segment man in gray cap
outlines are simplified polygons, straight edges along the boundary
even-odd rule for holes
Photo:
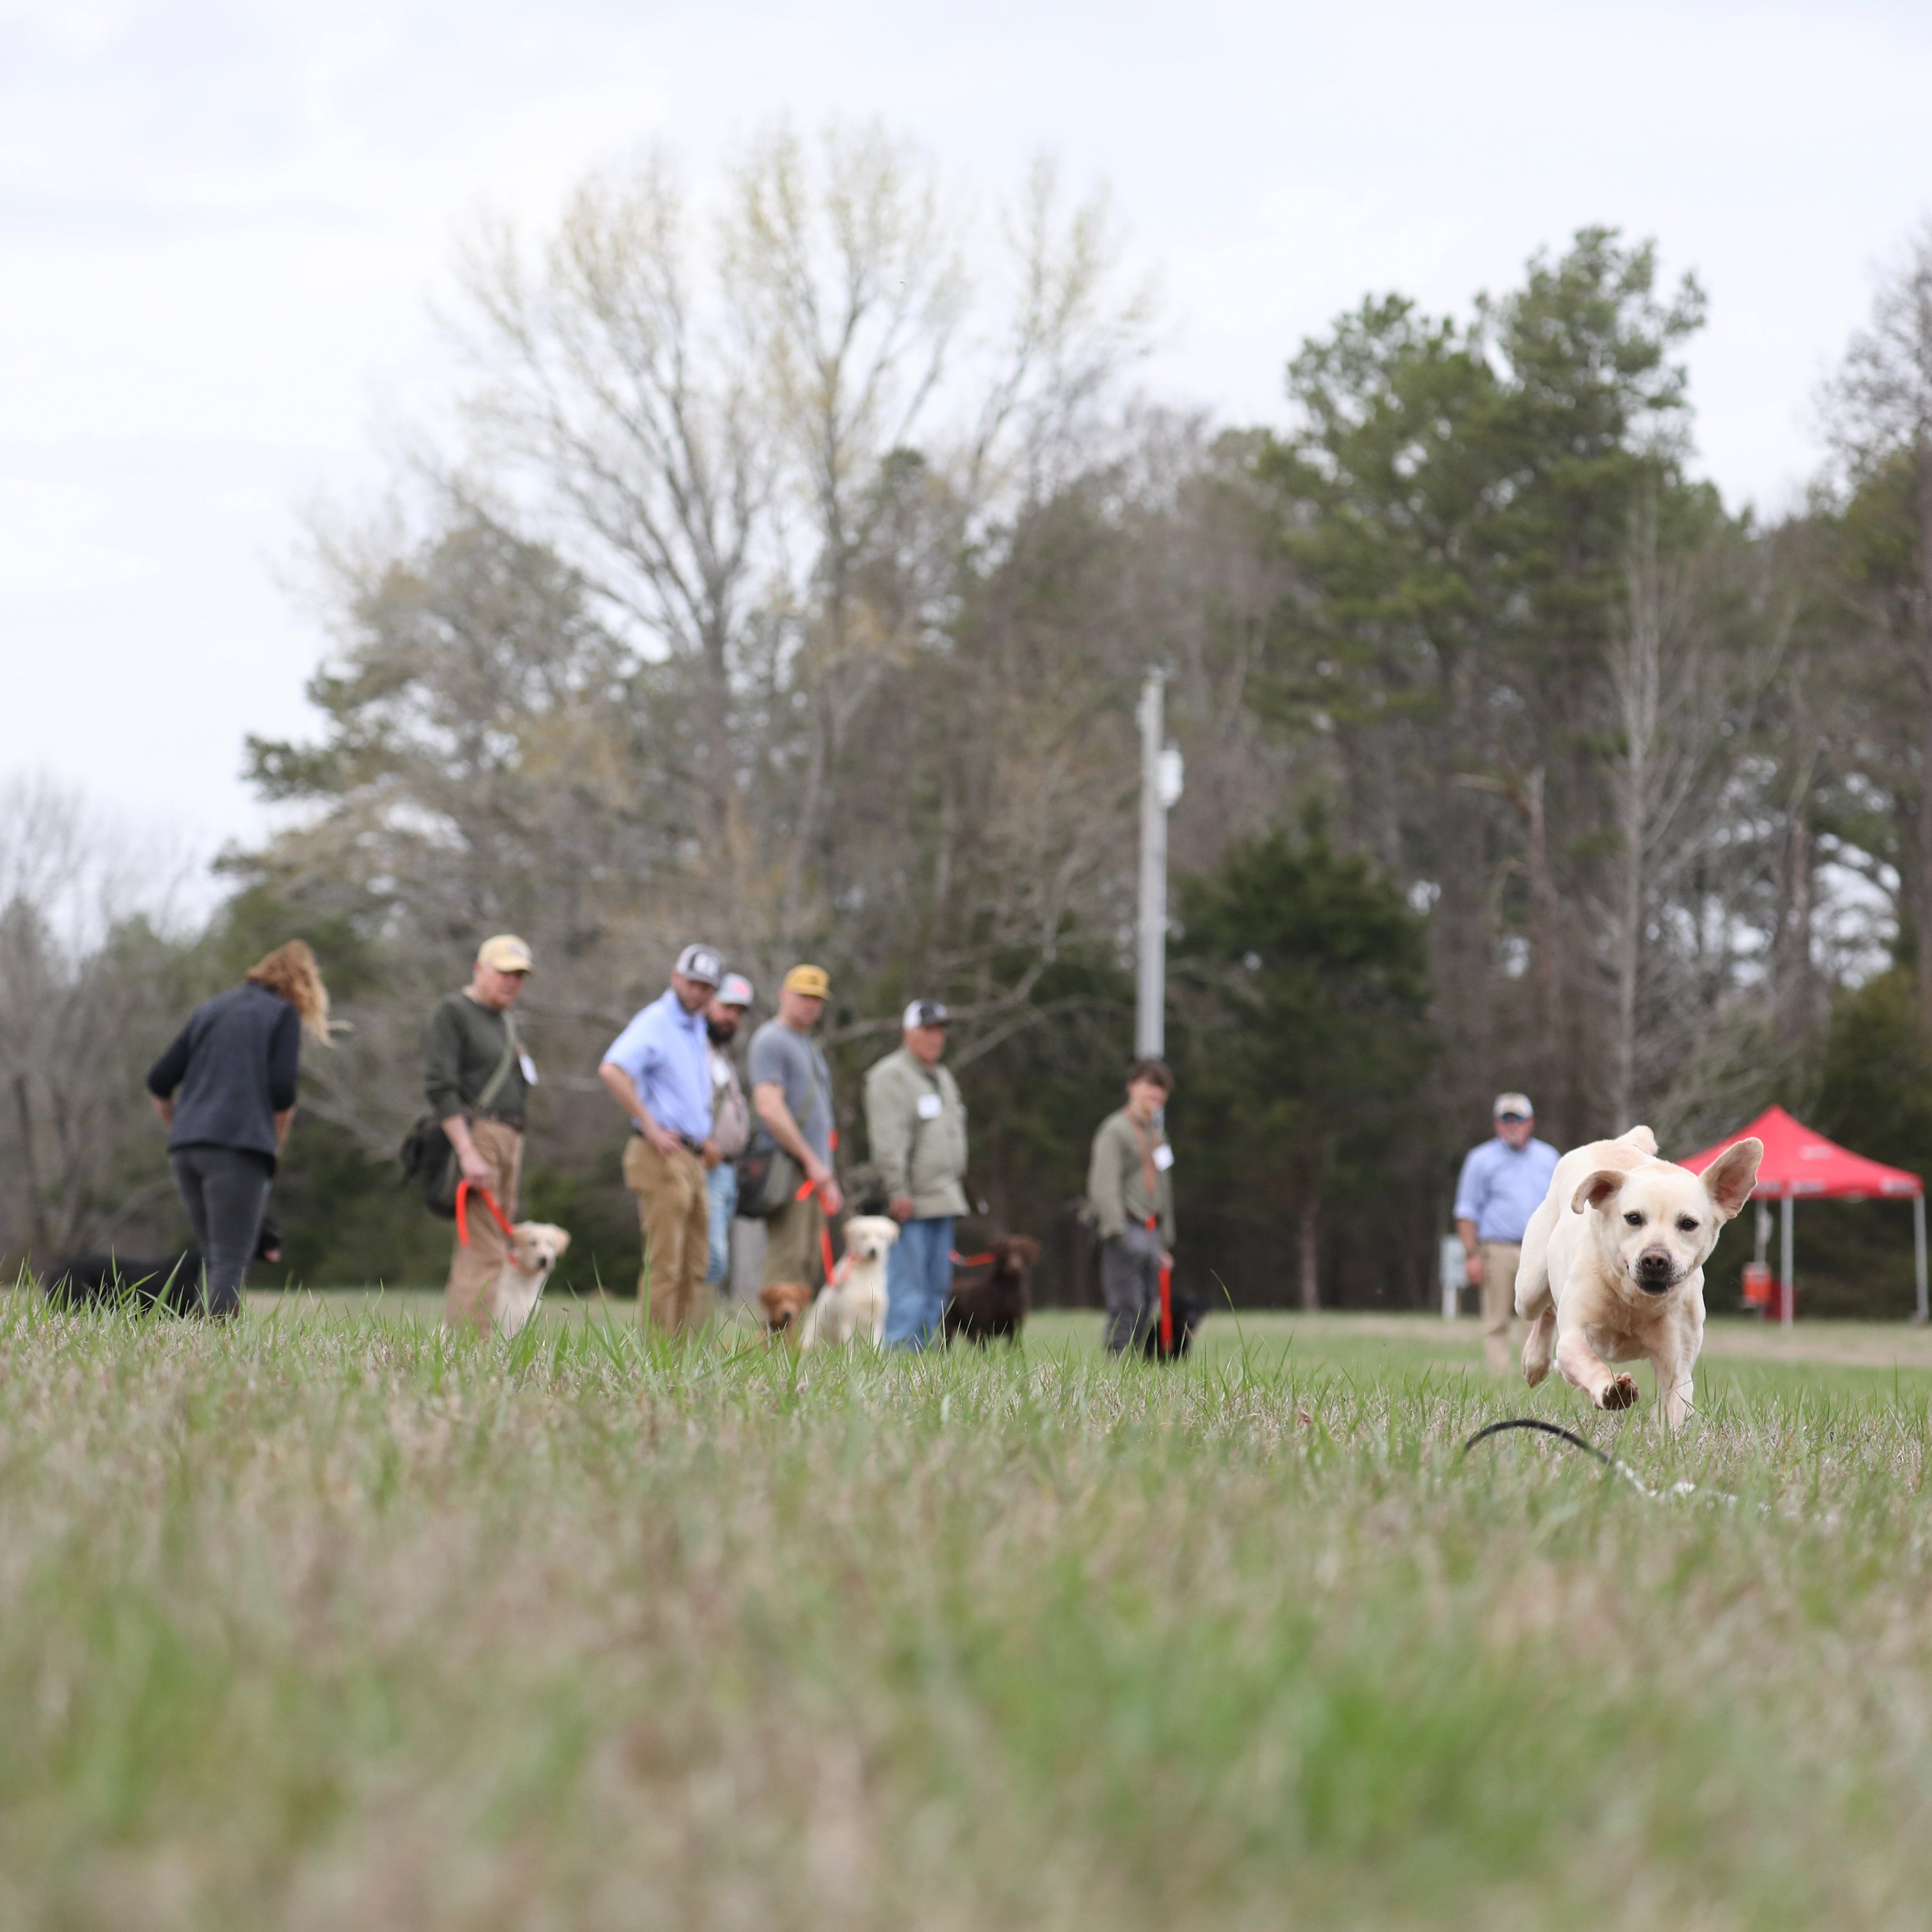
[[[1486,1366],[1492,1376],[1506,1376],[1514,1366],[1515,1342],[1513,1330],[1515,1279],[1526,1223],[1544,1198],[1559,1156],[1555,1148],[1534,1137],[1534,1112],[1528,1096],[1518,1091],[1498,1094],[1492,1108],[1496,1136],[1468,1153],[1460,1170],[1454,1210],[1456,1232],[1465,1250],[1466,1279],[1480,1288]]]
[[[634,1126],[622,1163],[625,1184],[637,1197],[644,1254],[639,1286],[640,1318],[674,1334],[702,1328],[710,1316],[706,1287],[709,1210],[705,1150],[712,1127],[712,1088],[704,1012],[724,976],[716,949],[700,944],[687,946],[679,956],[667,992],[637,1013],[605,1053],[598,1076]]]
[[[754,998],[752,985],[742,974],[728,973],[705,1011],[712,1099],[712,1128],[704,1154],[709,1203],[707,1282],[715,1291],[728,1282],[730,1273],[730,1237],[739,1192],[736,1161],[749,1142],[751,1109],[730,1049]]]
[[[966,1111],[956,1079],[942,1063],[950,1015],[937,1000],[915,1000],[902,1015],[902,1046],[873,1066],[865,1079],[865,1102],[872,1156],[890,1190],[890,1214],[902,1225],[901,1238],[888,1253],[886,1345],[921,1349],[938,1334],[950,1289],[955,1218],[968,1210],[964,1184],[968,1164]]]

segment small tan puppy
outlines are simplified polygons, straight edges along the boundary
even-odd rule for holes
[[[830,1282],[806,1314],[798,1341],[802,1350],[822,1345],[842,1345],[863,1336],[876,1348],[882,1343],[887,1306],[886,1256],[899,1236],[899,1223],[885,1216],[860,1216],[849,1220],[845,1228],[846,1251]]]
[[[1525,1234],[1516,1287],[1516,1310],[1532,1324],[1522,1356],[1526,1379],[1533,1387],[1545,1378],[1553,1358],[1565,1379],[1605,1411],[1630,1408],[1638,1399],[1634,1379],[1607,1364],[1643,1358],[1651,1361],[1666,1425],[1678,1428],[1692,1410],[1694,1366],[1701,1348],[1705,1321],[1702,1268],[1723,1227],[1750,1198],[1764,1147],[1750,1138],[1730,1148],[1702,1177],[1656,1156],[1656,1139],[1647,1126],[1636,1126],[1616,1140],[1591,1143],[1564,1155]]]
[[[556,1226],[527,1222],[514,1224],[513,1244],[496,1279],[486,1292],[485,1301],[493,1331],[507,1339],[515,1336],[530,1321],[554,1267],[568,1247],[571,1238],[566,1231]]]
[[[812,1304],[812,1295],[809,1288],[799,1282],[782,1282],[761,1287],[758,1297],[764,1313],[766,1330],[770,1336],[787,1335],[796,1340],[799,1322]]]

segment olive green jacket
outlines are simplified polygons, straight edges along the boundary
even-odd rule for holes
[[[963,1215],[968,1210],[963,1184],[968,1167],[967,1112],[954,1076],[943,1064],[929,1070],[904,1046],[875,1064],[865,1077],[865,1105],[872,1156],[892,1196],[910,1196],[915,1220]],[[919,1112],[922,1100],[928,1105],[926,1118]]]
[[[1156,1216],[1163,1245],[1171,1251],[1175,1242],[1171,1168],[1154,1168],[1154,1194],[1150,1200],[1146,1186],[1146,1168],[1131,1118],[1124,1107],[1106,1118],[1094,1138],[1088,1188],[1088,1209],[1101,1239],[1118,1238],[1130,1225],[1144,1228],[1150,1212]],[[1142,1130],[1150,1156],[1167,1142],[1157,1126]]]

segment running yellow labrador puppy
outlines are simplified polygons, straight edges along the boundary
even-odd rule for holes
[[[1558,1162],[1547,1194],[1526,1229],[1516,1286],[1516,1310],[1532,1323],[1522,1355],[1526,1381],[1533,1387],[1545,1378],[1553,1358],[1565,1379],[1606,1411],[1630,1408],[1638,1399],[1634,1379],[1609,1364],[1645,1358],[1652,1362],[1666,1426],[1679,1427],[1692,1410],[1694,1366],[1701,1348],[1705,1321],[1702,1268],[1723,1227],[1750,1198],[1764,1149],[1761,1141],[1748,1137],[1726,1150],[1702,1176],[1656,1156],[1656,1138],[1647,1126],[1636,1126],[1617,1139],[1594,1142],[1572,1150]]]

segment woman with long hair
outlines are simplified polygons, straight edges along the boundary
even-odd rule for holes
[[[242,985],[202,1003],[150,1071],[146,1083],[168,1133],[170,1166],[205,1262],[202,1307],[223,1319],[238,1312],[246,1265],[256,1250],[259,1226],[278,1156],[295,1112],[302,1034],[328,1043],[328,998],[310,946],[296,938],[268,953],[248,971]]]

